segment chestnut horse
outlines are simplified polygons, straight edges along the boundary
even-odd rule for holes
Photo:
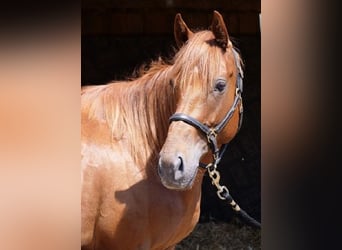
[[[183,114],[209,128],[216,127],[231,109],[231,116],[215,139],[218,147],[229,142],[238,131],[242,103],[241,98],[237,98],[236,84],[241,64],[239,54],[234,50],[222,17],[218,12],[214,11],[211,29],[194,33],[187,27],[180,14],[176,15],[174,25],[174,36],[179,49],[171,62],[156,61],[136,79],[124,82],[114,82],[99,86],[87,86],[82,89],[81,106],[82,128],[81,126],[82,184],[81,218],[82,226],[81,238],[82,249],[152,249],[157,250],[172,249],[193,230],[199,218],[200,211],[201,183],[206,170],[198,167],[200,162],[207,164],[212,161],[211,147],[205,135],[188,121],[176,118],[169,120],[173,114]]]

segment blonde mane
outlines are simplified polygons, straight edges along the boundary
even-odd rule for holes
[[[121,140],[125,140],[129,145],[130,152],[135,162],[146,162],[149,158],[157,159],[160,150],[166,138],[169,124],[169,118],[175,111],[177,103],[175,89],[183,90],[193,83],[190,87],[199,90],[203,93],[207,93],[212,89],[212,85],[219,69],[222,57],[222,49],[211,43],[214,39],[214,34],[210,31],[200,31],[195,34],[178,52],[169,65],[161,60],[153,62],[151,67],[136,79],[130,81],[120,82],[112,82],[106,85],[86,87],[82,90],[82,101],[88,112],[88,119],[104,120],[111,131],[112,136],[111,141],[114,144]],[[195,67],[197,74],[201,79],[193,81]]]

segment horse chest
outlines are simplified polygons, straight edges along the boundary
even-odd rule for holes
[[[155,228],[159,235],[153,236],[154,238],[162,237],[166,239],[172,239],[176,241],[180,241],[185,237],[192,231],[198,220],[200,211],[200,196],[193,194],[196,192],[190,191],[184,192],[167,190],[168,193],[163,196],[159,196],[159,199],[154,197],[155,201],[153,202],[155,206],[150,207],[149,213],[153,219],[149,221],[154,228]]]
[[[115,193],[116,202],[112,203],[114,210],[112,219],[118,223],[112,223],[118,226],[112,229],[112,243],[123,249],[155,249],[153,250],[165,249],[176,244],[186,237],[191,232],[198,221],[200,209],[200,187],[195,187],[191,190],[185,191],[173,191],[159,186],[162,184],[154,183],[147,181],[141,181],[131,186],[128,193],[121,191]],[[103,225],[108,227],[109,218],[102,217]],[[120,205],[121,209],[114,209]]]
[[[149,243],[149,249],[163,249],[168,246],[176,244],[188,235],[192,231],[198,220],[200,211],[200,186],[187,191],[179,191],[169,190],[160,186],[161,184],[148,181],[144,182],[135,185],[135,192],[132,192],[132,196],[129,201],[131,205],[125,207],[125,211],[122,215],[121,221],[126,221],[126,227],[130,228],[128,235],[134,234],[136,239],[142,238],[142,245]]]

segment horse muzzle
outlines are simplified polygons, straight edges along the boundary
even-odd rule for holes
[[[171,189],[182,190],[187,189],[191,187],[197,173],[197,165],[199,164],[195,164],[189,165],[184,157],[178,154],[178,155],[171,156],[166,154],[161,153],[159,160],[158,169],[158,173],[160,177],[162,183],[166,188]]]

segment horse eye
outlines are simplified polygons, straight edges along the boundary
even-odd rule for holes
[[[222,79],[218,79],[215,84],[214,91],[221,92],[223,92],[225,90],[226,86],[226,80]]]

